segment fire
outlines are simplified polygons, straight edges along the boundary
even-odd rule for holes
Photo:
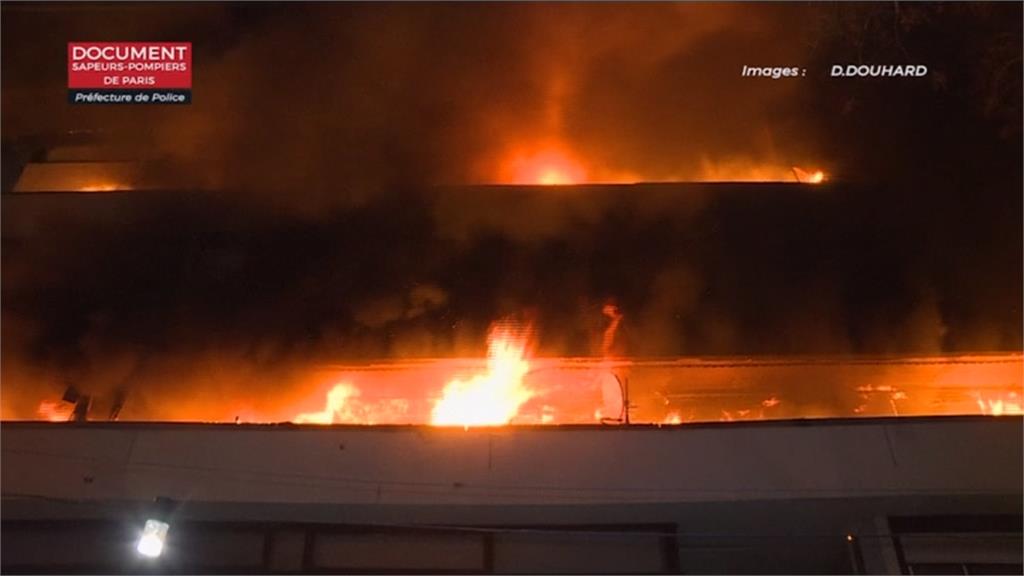
[[[338,383],[327,394],[327,403],[324,410],[318,412],[304,413],[299,414],[292,420],[296,423],[327,424],[348,420],[348,407],[351,399],[358,397],[359,393],[358,389],[347,383]]]
[[[1015,392],[1010,392],[1007,396],[1007,398],[983,399],[979,397],[977,402],[982,414],[995,416],[1008,415],[1020,415],[1024,414],[1024,410],[1018,396]]]
[[[798,183],[813,184],[820,184],[826,180],[826,176],[824,172],[820,170],[805,170],[794,166],[792,169]]]
[[[445,386],[441,398],[434,407],[431,416],[431,424],[438,425],[484,426],[508,424],[517,414],[521,406],[535,394],[523,384],[523,378],[529,371],[530,365],[526,357],[526,338],[507,327],[495,327],[489,336],[488,349],[487,373],[475,376],[469,380],[454,379]]]
[[[782,160],[771,160],[744,158],[699,159],[699,165],[661,171],[638,171],[636,166],[610,166],[608,162],[585,157],[577,153],[580,148],[572,142],[557,136],[528,140],[504,150],[482,168],[481,178],[501,184],[551,186],[589,184],[633,184],[643,182],[767,182],[813,184],[821,184],[829,180],[829,175],[819,168],[803,168]]]
[[[301,413],[292,418],[292,422],[300,424],[357,424],[364,425],[387,424],[399,424],[408,422],[409,402],[403,398],[364,399],[359,388],[353,383],[345,381],[336,384],[328,391],[324,409],[320,411]]]
[[[618,307],[611,303],[606,303],[602,310],[603,314],[610,319],[610,323],[603,333],[602,344],[602,352],[605,357],[610,356],[616,332],[623,318],[623,314],[619,311]]]
[[[77,189],[78,192],[108,192],[117,191],[129,188],[131,187],[114,182],[98,182],[83,186]]]
[[[582,164],[570,154],[557,147],[549,147],[530,153],[516,155],[508,162],[503,171],[507,176],[501,180],[514,184],[537,185],[570,185],[583,183],[587,181],[587,174]]]
[[[46,420],[53,422],[58,422],[70,420],[71,410],[69,406],[58,402],[48,401],[42,401],[37,409],[37,414]]]

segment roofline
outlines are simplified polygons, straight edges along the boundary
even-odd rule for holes
[[[1024,415],[989,416],[985,415],[942,415],[938,416],[895,416],[873,417],[809,418],[772,420],[753,420],[718,422],[701,422],[674,424],[631,424],[627,425],[577,424],[556,425],[545,424],[489,426],[471,426],[467,431],[534,431],[557,432],[582,431],[677,431],[699,429],[717,429],[795,427],[890,425],[909,425],[925,423],[996,422],[1011,422],[1024,423]],[[349,424],[298,424],[290,422],[264,423],[142,421],[117,421],[51,422],[35,420],[1,420],[0,427],[58,429],[227,429],[251,431],[270,430],[301,431],[354,431],[377,432],[430,431],[464,431],[463,426],[438,426],[426,424],[391,424],[371,425]]]

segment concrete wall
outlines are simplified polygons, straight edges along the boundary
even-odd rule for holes
[[[795,423],[779,422],[670,427],[546,427],[461,430],[426,427],[332,427],[199,425],[3,424],[3,493],[75,499],[149,499],[159,496],[200,501],[365,504],[594,504],[920,495],[1020,495],[1022,470],[1022,418],[951,418]]]
[[[672,427],[550,427],[467,430],[414,427],[330,427],[128,424],[3,424],[4,571],[47,564],[63,571],[141,571],[131,551],[131,537],[151,510],[146,502],[157,495],[177,499],[169,553],[161,569],[175,571],[446,571],[534,573],[666,572],[717,573],[898,573],[912,563],[939,560],[947,566],[1019,565],[1022,457],[1022,418],[953,418],[751,423]],[[909,534],[894,518],[946,518],[924,526],[951,525],[943,533]],[[962,549],[928,544],[953,541]]]

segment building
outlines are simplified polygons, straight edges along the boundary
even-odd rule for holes
[[[543,573],[1021,573],[1022,421],[1021,417],[944,417],[718,423],[671,426],[535,426],[468,429],[419,426],[336,426],[6,422],[3,426],[3,490],[2,567],[4,572],[132,572],[145,571],[249,573],[344,572]],[[143,559],[134,548],[146,519],[158,513],[154,498],[170,499],[166,553],[154,560]]]
[[[1022,479],[1021,354],[1016,352],[940,358],[722,359],[630,360],[629,399],[634,425],[597,426],[602,387],[570,386],[562,408],[584,399],[576,411],[593,424],[565,417],[545,426],[543,409],[523,425],[463,429],[417,425],[171,424],[160,419],[202,420],[194,414],[136,413],[132,396],[122,417],[152,422],[2,422],[0,568],[3,572],[436,573],[1022,573]],[[741,227],[787,228],[763,218],[763,207],[782,202],[823,231],[844,220],[848,210],[835,196],[800,184],[720,183],[569,187],[553,196],[525,186],[434,190],[432,208],[454,239],[484,230],[546,238],[570,220],[592,218],[641,193],[651,213],[673,212],[682,222],[711,196],[744,200],[719,205],[723,219]],[[97,161],[94,148],[58,148],[32,160],[3,197],[3,243],[11,253],[54,243],[54,230],[83,230],[82,238],[126,222],[159,223],[176,214],[217,214],[222,197],[199,190],[170,192],[136,161]],[[173,228],[138,226],[150,246],[173,240],[171,252],[193,249],[195,268],[210,276],[236,274],[248,248],[234,218],[205,218],[206,245]],[[393,381],[418,386],[416,394],[394,393],[421,410],[402,414],[403,422],[424,422],[446,378],[419,378],[435,365],[412,360],[389,364],[376,390]],[[612,365],[603,358],[535,370],[530,378],[599,383],[591,375]],[[148,519],[167,521],[166,549],[156,560],[140,556],[135,549]],[[682,391],[697,414],[671,412],[659,391]],[[6,403],[18,387],[49,393],[33,373],[21,381],[5,376]],[[182,390],[169,388],[165,396],[150,396],[144,405],[172,411]],[[39,417],[34,396],[4,418]],[[615,419],[626,400],[615,383],[607,416]],[[229,407],[213,418],[230,422]]]

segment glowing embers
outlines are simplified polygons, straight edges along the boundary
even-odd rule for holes
[[[508,424],[517,414],[521,406],[535,394],[523,384],[523,379],[531,367],[526,357],[529,329],[518,329],[511,325],[499,325],[492,329],[488,339],[487,372],[466,380],[454,379],[445,386],[441,398],[434,407],[431,416],[431,424],[438,425],[485,426]]]

